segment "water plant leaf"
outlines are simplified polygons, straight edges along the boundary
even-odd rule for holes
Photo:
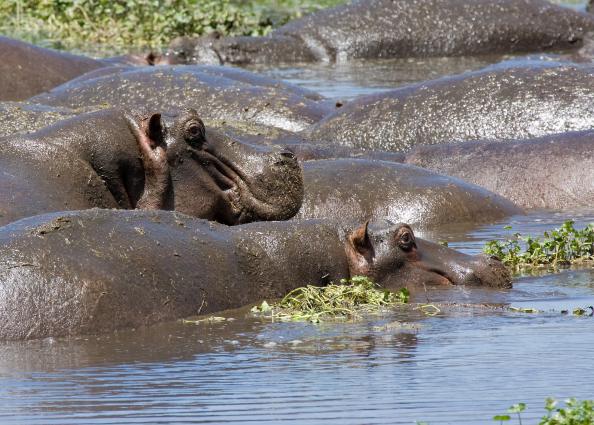
[[[515,233],[511,239],[488,241],[483,248],[484,253],[498,257],[507,267],[517,272],[528,269],[542,267],[550,267],[554,268],[573,264],[594,262],[594,224],[590,224],[583,229],[579,230],[574,227],[574,221],[568,219],[557,229],[544,232],[542,238],[527,236]]]
[[[509,407],[507,410],[508,413],[520,413],[524,411],[526,407],[526,404],[524,403],[516,403]]]
[[[510,419],[512,418],[508,415],[497,415],[493,417],[494,422],[495,421],[501,421],[499,422],[506,421],[512,420]]]
[[[262,314],[268,316],[273,320],[289,321],[308,321],[316,324],[324,320],[349,320],[358,318],[363,314],[377,313],[388,307],[407,303],[410,293],[404,288],[394,292],[379,288],[375,283],[365,276],[355,276],[349,279],[342,279],[339,284],[332,283],[326,286],[320,287],[311,285],[297,288],[289,293],[279,302],[271,304],[264,302],[259,306],[254,307],[251,311],[256,314]]]

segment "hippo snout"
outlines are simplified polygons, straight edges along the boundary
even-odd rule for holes
[[[462,276],[460,284],[469,285],[476,285],[487,286],[495,288],[512,288],[512,283],[511,274],[502,262],[496,257],[483,254],[475,256],[470,266]]]

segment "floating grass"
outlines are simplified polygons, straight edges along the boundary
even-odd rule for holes
[[[356,276],[349,279],[342,279],[339,284],[330,284],[326,286],[320,287],[310,285],[293,290],[277,303],[270,304],[265,301],[260,305],[251,309],[253,313],[264,315],[274,320],[289,321],[308,321],[316,323],[325,320],[346,320],[358,318],[362,315],[380,312],[385,308],[401,304],[407,303],[409,298],[409,292],[404,288],[396,292],[381,289],[367,277]]]
[[[519,233],[515,233],[512,238],[504,241],[488,241],[483,249],[485,253],[496,256],[507,266],[515,272],[538,268],[554,268],[575,264],[594,263],[594,224],[590,224],[581,230],[575,229],[573,220],[568,220],[559,228],[545,232],[542,238],[529,236],[524,236]],[[508,225],[507,229],[512,229]]]

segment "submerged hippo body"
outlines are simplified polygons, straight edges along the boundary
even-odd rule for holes
[[[263,299],[276,298],[303,284],[323,284],[353,275],[367,275],[386,288],[428,284],[443,285],[460,284],[485,285],[502,288],[511,287],[509,274],[500,262],[484,256],[471,257],[433,243],[416,239],[409,226],[380,223],[342,229],[321,221],[256,223],[230,227],[166,211],[88,210],[77,212],[51,214],[25,219],[0,228],[0,339],[21,339],[105,332],[242,306]]]
[[[475,55],[479,54],[523,52],[570,48],[581,45],[586,33],[594,28],[594,17],[538,0],[360,0],[333,8],[317,12],[288,23],[265,37],[206,37],[193,40],[181,39],[173,43],[165,59],[170,63],[211,63],[234,64],[326,61],[343,61],[355,58],[389,58]]]
[[[195,216],[233,224],[261,219],[288,219],[298,211],[302,196],[301,170],[292,153],[247,145],[212,131],[206,132],[203,124],[195,111],[190,110],[170,115],[148,114],[148,136],[166,149],[166,172],[147,182],[148,171],[159,172],[146,165],[143,154],[139,149],[140,137],[136,127],[138,118],[118,110],[104,110],[71,118],[28,135],[17,135],[0,140],[0,200],[0,223],[4,224],[17,219],[46,212],[90,208],[144,208],[143,200],[155,190],[164,190],[157,198],[167,200],[155,208],[173,209]]]
[[[89,71],[106,66],[102,62],[93,59],[39,47],[20,41],[0,36],[0,73],[0,100],[23,100],[57,86]]]
[[[315,141],[371,150],[407,151],[416,145],[428,145],[486,139],[500,141],[531,138],[569,131],[589,130],[594,124],[594,67],[589,67],[555,63],[549,64],[540,62],[524,67],[501,65],[482,70],[420,83],[373,95],[366,96],[355,99],[304,132],[304,137]]]
[[[334,110],[334,106],[315,93],[245,71],[230,68],[203,66],[171,67],[114,68],[110,71],[100,70],[56,88],[48,93],[33,97],[30,102],[53,106],[73,108],[100,108],[107,104],[115,107],[132,108],[141,107],[156,110],[167,108],[195,108],[203,119],[235,120],[253,122],[292,131],[300,131]]]
[[[563,133],[530,140],[502,143],[485,141],[429,146],[419,146],[407,154],[406,162],[444,174],[455,176],[490,190],[526,208],[546,208],[560,210],[573,210],[594,205],[594,131],[588,131]]]
[[[416,227],[425,228],[437,227],[455,223],[489,223],[516,214],[522,213],[521,209],[509,201],[493,193],[455,178],[439,175],[421,168],[404,164],[362,159],[328,160],[308,161],[303,163],[304,189],[304,199],[300,211],[295,218],[325,218],[340,221],[350,219],[358,221],[383,218],[396,222],[407,222]]]

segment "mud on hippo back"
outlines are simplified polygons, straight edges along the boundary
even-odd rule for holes
[[[301,203],[303,192],[301,169],[292,153],[279,149],[250,146],[213,131],[207,131],[195,111],[187,110],[169,115],[156,113],[136,116],[119,110],[103,110],[62,121],[31,134],[4,138],[0,144],[0,191],[3,202],[0,206],[0,223],[4,224],[23,217],[54,211],[93,208],[137,208],[152,195],[146,178],[160,173],[154,166],[168,166],[167,173],[159,177],[161,185],[169,186],[168,200],[148,201],[148,206],[161,202],[156,208],[172,208],[191,215],[230,224],[235,224],[256,220],[287,219],[296,213]],[[147,141],[166,149],[166,162],[156,165],[143,155],[142,144]],[[141,131],[138,126],[144,123]]]
[[[538,0],[360,0],[333,8],[320,11],[288,23],[265,37],[206,37],[195,39],[182,38],[174,41],[162,61],[168,63],[196,63],[235,64],[325,61],[343,61],[356,58],[391,58],[441,56],[463,56],[496,53],[531,52],[553,49],[573,48],[580,46],[587,32],[594,29],[594,17]]]
[[[0,228],[0,339],[22,339],[106,332],[238,307],[263,299],[276,298],[299,286],[325,283],[354,275],[367,275],[385,287],[393,289],[405,286],[437,285],[447,287],[453,284],[483,285],[498,288],[511,288],[510,275],[500,261],[484,256],[472,257],[415,237],[410,227],[386,222],[340,227],[320,220],[255,223],[230,227],[168,211],[94,210],[58,213],[28,218]]]

